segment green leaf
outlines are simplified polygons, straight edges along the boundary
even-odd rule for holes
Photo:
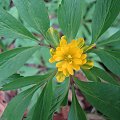
[[[92,43],[96,42],[99,37],[110,27],[113,22],[120,12],[120,0],[97,0],[97,1],[93,17],[92,28],[92,34],[93,38]]]
[[[116,56],[109,51],[104,50],[100,49],[98,50],[94,50],[93,52],[97,54],[100,58],[104,65],[111,71],[115,74],[119,76],[120,76],[120,59]],[[120,56],[120,55],[118,52],[119,56]]]
[[[8,78],[11,82],[12,81],[15,79],[21,78],[23,77],[19,74],[16,73],[14,74]]]
[[[92,69],[87,70],[83,70],[83,71],[86,75],[88,79],[88,80],[97,81],[95,82],[99,81],[99,79],[106,81],[112,84],[119,85],[120,83],[118,83],[116,79],[112,77],[109,73],[104,70],[97,67],[93,67]]]
[[[21,74],[14,74],[12,75],[5,80],[1,81],[0,84],[0,90],[2,86],[11,82],[16,79],[21,78],[23,77],[19,75]]]
[[[92,73],[91,70],[83,69],[82,70],[87,78],[88,80],[97,82],[101,80],[95,75],[97,74]]]
[[[68,91],[69,85],[69,79],[66,79],[64,82],[59,84],[60,83],[55,83],[55,89],[53,91],[53,95],[51,107],[49,114],[49,118],[47,119],[51,119],[54,112],[59,108],[65,97]],[[24,120],[32,120],[32,118],[35,108],[35,106],[33,106],[33,107],[28,114],[28,115],[27,119]],[[41,95],[41,99],[42,97],[43,95],[44,97],[44,92],[46,88],[45,88]],[[39,112],[38,113],[39,115]]]
[[[75,39],[76,36],[80,25],[81,15],[81,6],[82,8],[81,3],[82,5],[81,0],[62,0],[62,2],[60,6],[59,7],[58,14],[58,18],[60,26],[64,34],[67,38],[69,42],[73,39]]]
[[[4,112],[2,117],[1,120],[22,120],[23,115],[26,109],[29,104],[34,93],[38,88],[38,86],[34,86],[34,87],[28,89],[24,91],[18,95],[14,98],[12,100],[8,105]]]
[[[103,83],[93,82],[83,82],[76,79],[75,81],[78,86],[85,96],[90,103],[97,109],[105,115],[109,117],[112,120],[119,120],[120,116],[120,93],[119,95],[120,91],[120,87],[115,85]]]
[[[46,34],[47,38],[47,42],[51,44],[49,45],[55,46],[53,47],[57,47],[59,45],[60,37],[59,32],[53,28],[51,28],[53,27],[49,28]]]
[[[9,83],[2,86],[2,90],[1,88],[0,90],[6,91],[7,90],[12,90],[17,89],[28,86],[29,85],[38,85],[38,83],[40,87],[41,86],[46,83],[49,79],[55,75],[55,72],[53,72],[43,75],[38,75],[34,76],[24,77],[16,79],[12,79],[14,80]]]
[[[33,120],[48,120],[48,116],[49,116],[50,109],[52,102],[53,91],[52,84],[52,80],[49,80],[47,84],[44,88],[39,98],[38,99],[38,100],[35,107],[34,113],[32,119]]]
[[[11,49],[13,50],[6,51],[0,54],[0,66],[4,63],[9,59],[16,56],[17,54],[24,51],[25,50],[31,48],[29,47],[20,47],[22,48]]]
[[[53,91],[53,97],[50,111],[49,116],[49,118],[50,120],[53,114],[60,106],[64,100],[68,92],[69,88],[69,80],[67,77],[63,83],[56,83],[55,88]]]
[[[75,91],[73,87],[72,92],[73,96],[72,97],[72,102],[68,116],[68,120],[87,120],[85,114],[80,105],[75,94]]]
[[[120,41],[120,30],[114,34],[109,38],[103,41],[98,42],[97,45],[98,46],[104,46],[104,45],[113,43],[118,42]]]
[[[68,105],[68,97],[69,91],[68,91],[61,104],[61,106],[65,106]]]
[[[50,23],[48,15],[47,10],[43,1],[44,0],[33,0],[35,1],[31,0],[13,0],[15,4],[15,5],[17,8],[20,15],[23,20],[36,30],[41,33],[45,36],[47,31],[50,26]]]
[[[20,48],[19,50],[19,48],[5,52],[1,54],[0,55],[0,81],[1,81],[7,78],[13,74],[24,65],[24,64],[32,55],[33,54],[38,50],[39,50],[40,47],[38,46],[34,46],[36,47],[32,47]]]
[[[0,35],[3,36],[9,37],[12,38],[19,38],[26,39],[37,40],[23,25],[19,22],[11,15],[4,10],[2,9],[0,9]]]
[[[108,52],[113,56],[116,58],[120,59],[120,49],[116,49],[118,50],[113,51],[115,50],[109,51],[111,50],[105,50]]]
[[[0,0],[0,8],[4,8],[5,10],[9,10],[10,5],[10,1],[8,0]]]
[[[35,108],[35,104],[30,110],[27,116],[28,117],[23,120],[32,120],[33,115]]]

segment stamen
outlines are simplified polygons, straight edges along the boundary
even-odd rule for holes
[[[72,56],[70,55],[66,55],[64,60],[68,62],[70,65],[72,62]]]

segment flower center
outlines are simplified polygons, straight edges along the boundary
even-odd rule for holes
[[[66,55],[64,60],[68,62],[70,65],[72,62],[72,56],[70,55]]]

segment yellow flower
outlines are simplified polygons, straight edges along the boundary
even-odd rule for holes
[[[88,61],[87,58],[87,54],[85,54],[85,50],[86,51],[92,48],[95,45],[88,46],[84,46],[84,39],[82,38],[77,39],[79,40],[73,40],[69,43],[68,44],[65,36],[62,36],[60,42],[59,46],[55,49],[51,48],[50,50],[51,58],[49,60],[50,63],[56,62],[56,66],[58,70],[58,71],[56,75],[57,81],[59,82],[63,82],[66,76],[67,77],[71,75],[74,75],[74,71],[78,71],[82,66],[85,69],[89,69],[93,67],[93,63],[92,61]]]

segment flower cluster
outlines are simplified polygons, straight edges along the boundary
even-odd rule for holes
[[[50,63],[52,63],[56,62],[56,66],[58,70],[57,74],[56,75],[57,81],[59,82],[63,82],[66,76],[67,77],[71,75],[74,75],[74,71],[76,71],[80,70],[81,67],[85,69],[89,69],[93,67],[93,62],[89,60],[87,60],[87,54],[85,52],[93,47],[94,45],[89,46],[85,46],[84,43],[84,39],[82,38],[76,39],[78,40],[73,40],[69,43],[68,44],[65,36],[62,36],[60,42],[60,43],[56,49],[51,48],[50,50],[51,58],[49,60]]]

